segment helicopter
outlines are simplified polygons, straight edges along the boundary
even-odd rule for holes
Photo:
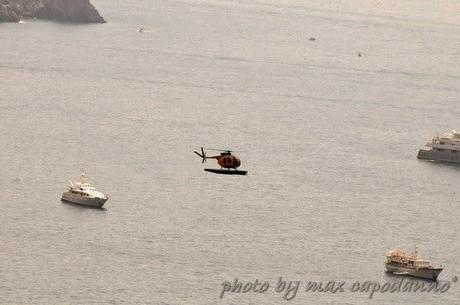
[[[232,154],[232,150],[209,149],[207,150],[218,151],[222,152],[218,155],[212,156],[207,156],[205,152],[203,147],[201,147],[201,152],[194,151],[194,153],[202,158],[202,163],[206,163],[206,159],[216,159],[219,166],[221,166],[221,169],[216,169],[206,168],[203,170],[210,172],[218,174],[237,175],[246,175],[247,171],[240,170],[236,169],[242,164],[239,158]]]

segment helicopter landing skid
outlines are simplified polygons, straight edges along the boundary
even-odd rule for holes
[[[224,169],[213,169],[205,168],[204,171],[206,171],[218,174],[235,175],[246,175],[247,173],[247,171],[238,170]]]

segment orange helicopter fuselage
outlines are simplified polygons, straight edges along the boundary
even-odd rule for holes
[[[217,159],[218,164],[222,167],[225,168],[233,168],[235,169],[241,165],[241,162],[239,158],[233,155],[229,154],[222,154],[219,156],[217,156],[211,157]]]

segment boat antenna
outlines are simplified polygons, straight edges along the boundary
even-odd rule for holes
[[[81,172],[80,183],[88,183],[88,177],[87,177],[85,172],[84,169],[81,169]]]
[[[418,256],[418,247],[416,244],[415,247],[413,255],[413,259],[416,260]]]

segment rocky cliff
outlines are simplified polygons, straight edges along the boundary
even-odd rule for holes
[[[35,18],[75,23],[104,23],[105,21],[91,3],[87,0],[0,0],[0,22],[17,22],[22,18]]]

